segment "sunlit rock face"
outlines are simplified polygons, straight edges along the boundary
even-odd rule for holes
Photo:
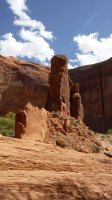
[[[46,105],[47,100],[49,91],[48,78],[50,70],[49,68],[33,63],[24,61],[13,57],[4,57],[0,56],[0,115],[5,114],[10,111],[16,112],[19,108],[22,108],[29,102],[33,103],[31,104],[40,108],[45,107]]]
[[[68,63],[67,59],[65,55],[55,55],[51,60],[51,71],[50,75],[49,80],[51,91],[51,101],[52,99],[51,111],[61,111],[63,114],[68,115],[70,114],[70,90],[68,74]]]
[[[17,114],[16,112],[15,127],[15,136],[16,138],[29,139],[33,139],[37,141],[44,141],[45,137],[46,134],[48,130],[47,129],[47,112],[44,108],[40,109],[37,107],[32,106],[30,103],[28,103],[23,110],[18,110]]]

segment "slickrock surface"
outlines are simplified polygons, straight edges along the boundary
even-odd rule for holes
[[[59,200],[57,199],[64,200],[112,200],[112,159],[103,154],[87,154],[71,150],[61,148],[48,144],[37,142],[11,138],[0,137],[0,200]]]

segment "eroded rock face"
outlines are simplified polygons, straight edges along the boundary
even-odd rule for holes
[[[101,150],[102,148],[101,144],[98,141],[95,136],[94,132],[91,131],[81,120],[77,120],[73,117],[68,116],[64,116],[62,112],[51,112],[51,113],[45,110],[44,108],[40,109],[36,107],[32,106],[29,102],[29,104],[27,104],[23,110],[19,110],[16,115],[15,130],[15,136],[16,138],[29,139],[30,141],[34,140],[52,144],[62,147],[66,147],[66,148],[84,152],[89,153],[97,152]]]
[[[29,104],[27,104],[23,110],[19,110],[16,114],[15,127],[15,137],[17,138],[30,139],[34,139],[40,141],[44,141],[45,137],[46,134],[48,130],[47,127],[47,112],[44,108],[40,109],[36,107],[32,106],[29,102]]]
[[[100,132],[105,132],[110,128],[112,128],[112,58],[110,58],[110,59],[103,62],[91,65],[81,67],[71,70],[69,70],[69,74],[73,82],[78,82],[80,86],[80,91],[84,108],[84,122],[93,130]]]
[[[52,103],[51,107],[51,111],[61,111],[63,114],[68,115],[70,114],[70,101],[69,103],[70,97],[70,90],[68,74],[68,70],[67,66],[68,64],[67,59],[65,55],[55,55],[51,60],[51,71],[50,75],[49,80],[51,91],[51,99]]]
[[[8,113],[10,111],[16,112],[20,108],[24,108],[25,105],[29,102],[30,102],[35,106],[40,107],[38,108],[46,107],[47,98],[49,91],[48,79],[50,70],[49,68],[33,63],[24,61],[13,57],[4,57],[0,56],[0,115]]]
[[[59,146],[63,148],[73,149],[81,152],[92,153],[97,153],[102,150],[102,146],[100,142],[96,139],[96,137],[95,133],[88,128],[81,120],[77,120],[73,117],[67,116],[63,116],[63,114],[55,112],[50,113],[49,111],[48,113],[48,117],[47,121],[48,127],[48,131],[45,138],[45,142]]]
[[[50,91],[48,82],[49,78],[50,69],[39,65],[34,63],[28,62],[18,59],[11,57],[4,57],[0,56],[0,115],[8,113],[10,111],[17,112],[18,108],[23,108],[29,102],[33,103],[31,104],[40,108],[44,107],[50,109],[50,97],[49,93]],[[84,122],[92,129],[96,131],[103,132],[112,127],[112,59],[96,64],[77,68],[69,71],[69,75],[73,82],[78,82],[80,86],[80,93],[81,95],[85,113]]]

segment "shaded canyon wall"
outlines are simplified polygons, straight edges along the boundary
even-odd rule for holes
[[[104,132],[110,128],[112,128],[112,58],[109,59],[103,62],[91,65],[80,67],[75,69],[69,70],[69,74],[73,82],[78,82],[80,86],[80,91],[84,108],[85,115],[84,122],[92,129],[96,131],[103,132]]]

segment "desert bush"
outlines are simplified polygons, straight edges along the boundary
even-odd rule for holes
[[[108,129],[107,132],[107,134],[112,134],[112,129]]]
[[[5,136],[14,136],[14,132],[15,120],[15,114],[11,112],[10,111],[7,115],[3,116],[0,117],[0,134],[1,134]]]
[[[76,126],[80,123],[79,120],[77,120],[73,118],[72,117],[70,121],[73,126]]]

